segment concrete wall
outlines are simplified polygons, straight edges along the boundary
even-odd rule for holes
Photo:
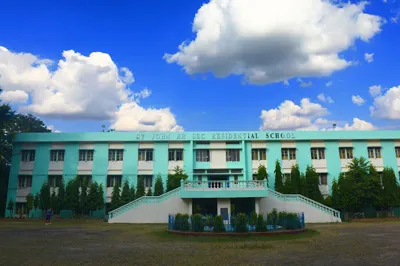
[[[180,198],[179,194],[176,195],[159,203],[146,203],[139,205],[128,211],[109,220],[109,223],[168,223],[168,214],[174,214],[178,213],[189,214],[189,200],[184,200]]]

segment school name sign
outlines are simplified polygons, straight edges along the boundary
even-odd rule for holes
[[[295,132],[178,132],[173,132],[169,133],[163,132],[158,133],[136,133],[135,139],[139,141],[152,140],[152,141],[163,140],[184,140],[205,141],[218,140],[222,141],[255,140],[290,140],[295,139]]]

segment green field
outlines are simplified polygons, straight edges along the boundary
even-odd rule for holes
[[[2,265],[164,265],[286,265],[353,265],[357,264],[370,265],[395,265],[400,263],[400,221],[386,221],[358,222],[334,224],[307,225],[308,231],[301,235],[294,235],[259,237],[189,237],[173,235],[166,232],[166,225],[149,225],[109,224],[97,221],[75,220],[55,220],[52,225],[45,226],[43,221],[21,220],[0,220],[0,260]]]

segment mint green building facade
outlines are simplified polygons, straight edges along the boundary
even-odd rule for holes
[[[179,193],[180,198],[188,207],[190,213],[194,203],[186,200],[207,198],[220,200],[222,205],[227,204],[225,200],[232,200],[256,198],[255,209],[259,210],[263,203],[256,200],[268,199],[274,184],[274,173],[276,160],[281,162],[283,174],[288,175],[293,164],[298,164],[302,173],[308,165],[312,165],[320,175],[320,189],[324,196],[331,194],[331,183],[342,171],[346,171],[348,162],[353,158],[362,156],[369,159],[379,172],[385,167],[392,167],[399,179],[400,155],[400,131],[330,131],[326,132],[304,131],[284,131],[280,132],[104,132],[82,133],[22,133],[16,135],[13,145],[13,152],[8,191],[7,201],[12,200],[17,203],[15,209],[24,208],[27,193],[36,194],[44,182],[48,182],[55,191],[61,181],[66,182],[77,176],[84,176],[103,185],[106,192],[105,201],[110,202],[112,188],[115,183],[122,183],[127,180],[136,186],[138,177],[144,177],[146,189],[154,188],[155,178],[160,174],[165,185],[168,173],[172,173],[177,166],[183,169],[188,174],[191,185],[184,184]],[[266,166],[269,177],[268,190],[265,181],[254,183],[253,179],[259,165]]]

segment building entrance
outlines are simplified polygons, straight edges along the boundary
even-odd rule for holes
[[[217,199],[215,198],[205,198],[199,199],[193,198],[192,201],[192,213],[194,214],[209,215],[216,216],[217,214]]]

